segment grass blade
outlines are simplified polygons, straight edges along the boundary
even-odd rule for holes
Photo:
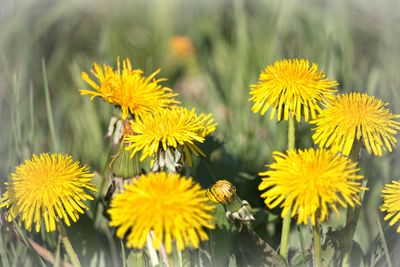
[[[59,145],[56,136],[53,115],[50,98],[49,88],[47,74],[46,68],[46,64],[44,58],[42,58],[42,69],[43,79],[45,94],[46,111],[47,113],[48,122],[52,144],[52,150],[54,151],[58,151],[59,149]]]

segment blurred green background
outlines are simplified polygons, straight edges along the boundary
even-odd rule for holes
[[[79,89],[88,88],[80,77],[81,71],[89,71],[94,62],[116,66],[116,57],[130,57],[135,68],[142,68],[147,75],[161,67],[160,76],[169,79],[165,84],[179,93],[178,98],[184,106],[213,114],[218,126],[216,133],[202,147],[209,158],[201,160],[188,173],[206,187],[216,180],[223,178],[231,180],[237,187],[240,195],[258,209],[256,227],[275,247],[279,242],[279,220],[274,219],[278,211],[267,211],[259,197],[257,172],[265,169],[264,165],[270,163],[272,150],[284,150],[286,143],[286,122],[277,123],[250,111],[249,85],[255,83],[261,70],[276,60],[286,58],[304,58],[317,63],[330,79],[337,79],[341,92],[356,91],[366,92],[384,100],[395,113],[400,113],[399,89],[400,85],[400,1],[332,1],[274,1],[270,0],[200,1],[171,0],[167,1],[49,1],[22,1],[0,0],[0,113],[1,125],[0,148],[0,178],[3,183],[15,167],[34,153],[58,151],[71,154],[100,174],[107,175],[110,152],[109,141],[105,137],[108,124],[113,108],[98,99],[90,101],[88,96],[79,96]],[[380,204],[379,191],[385,183],[400,177],[399,152],[395,151],[377,159],[364,154],[362,165],[364,174],[369,177],[369,187],[356,237],[365,255],[369,252],[378,233],[377,220],[379,216],[377,208]],[[298,127],[297,146],[303,148],[311,146],[311,128],[306,122]],[[266,220],[272,220],[273,228]],[[297,243],[295,235],[292,240]]]

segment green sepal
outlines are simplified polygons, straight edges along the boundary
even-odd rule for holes
[[[127,267],[134,267],[141,266],[146,267],[150,266],[149,261],[146,254],[144,250],[131,250],[127,258]]]
[[[131,159],[130,154],[130,152],[125,150],[126,146],[126,145],[122,143],[122,144],[119,145],[119,149],[117,153],[113,158],[110,164],[112,171],[112,172],[115,176],[124,178],[125,179],[129,179],[136,176],[140,174],[140,153],[136,153]]]

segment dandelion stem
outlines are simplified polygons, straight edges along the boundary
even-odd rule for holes
[[[61,240],[63,244],[67,254],[70,259],[71,262],[74,267],[81,267],[81,265],[76,253],[73,248],[71,243],[68,237],[65,229],[61,221],[59,224],[59,231],[61,236]]]
[[[313,266],[318,267],[322,266],[321,265],[321,245],[320,240],[319,225],[317,221],[316,223],[313,227],[313,239],[314,257],[314,262]]]
[[[302,260],[303,266],[306,266],[305,259],[305,250],[304,237],[302,229],[302,226],[301,225],[297,225],[297,227],[300,243],[302,254]]]
[[[288,258],[288,247],[290,230],[291,220],[291,214],[290,210],[289,210],[284,217],[283,222],[281,240],[280,254],[287,262]],[[290,116],[289,115],[288,124],[288,150],[295,149],[295,121],[294,117]]]
[[[360,212],[362,206],[354,207],[348,207],[347,210],[346,223],[345,228],[347,231],[344,242],[344,248],[342,262],[342,266],[345,267],[351,266],[351,254],[353,243],[353,238],[355,230],[357,225]],[[361,140],[357,140],[354,142],[349,158],[354,162],[359,162],[359,156],[362,146]],[[366,185],[367,178],[364,178],[363,185]],[[361,192],[360,198],[360,202],[362,202],[363,194]]]
[[[122,240],[120,241],[121,247],[121,252],[122,256],[121,254],[122,262],[122,267],[127,267],[126,264],[127,266],[126,261],[126,255],[124,245],[122,241]]]
[[[288,256],[288,243],[289,239],[290,229],[291,220],[290,211],[288,211],[285,216],[283,220],[282,232],[281,241],[280,254],[287,262]]]
[[[288,150],[293,149],[295,149],[295,118],[290,116],[289,115],[288,124]]]

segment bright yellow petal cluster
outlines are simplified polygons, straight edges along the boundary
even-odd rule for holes
[[[398,222],[400,218],[400,181],[392,181],[392,183],[388,184],[385,185],[382,191],[383,204],[380,208],[381,211],[389,213],[384,217],[384,221],[390,220],[389,225],[391,226]],[[400,226],[399,225],[396,232],[400,233]]]
[[[210,204],[206,195],[206,191],[201,188],[199,184],[193,182],[191,178],[182,177],[178,174],[159,172],[140,176],[138,179],[134,179],[133,184],[125,185],[125,191],[115,196],[111,203],[108,211],[111,216],[110,226],[118,227],[116,234],[121,240],[126,234],[127,242],[127,247],[138,248],[143,248],[147,237],[151,234],[154,247],[158,250],[163,243],[167,253],[171,253],[174,239],[178,250],[182,250],[190,246],[198,248],[200,241],[209,239],[203,228],[214,228],[209,222],[213,220],[211,214],[214,207]]]
[[[185,157],[191,165],[190,151],[199,157],[199,155],[206,156],[198,147],[195,142],[202,143],[207,135],[215,131],[216,126],[211,114],[203,114],[197,115],[194,109],[190,110],[182,107],[177,107],[169,109],[164,109],[150,114],[146,114],[131,123],[134,134],[125,136],[125,142],[128,143],[127,149],[132,151],[132,156],[142,150],[140,161],[146,158],[155,156],[159,149],[167,150],[168,147],[176,148],[179,146],[183,147]]]
[[[386,108],[386,104],[382,101],[366,94],[358,93],[338,95],[335,99],[325,104],[325,108],[321,112],[317,119],[309,122],[316,125],[315,132],[312,137],[315,143],[322,147],[330,147],[333,151],[342,153],[345,155],[349,155],[352,147],[355,140],[361,140],[369,153],[381,156],[383,150],[387,150],[391,151],[397,142],[395,137],[400,127],[400,122],[395,120],[400,117],[400,115],[393,115],[390,110]]]
[[[11,181],[6,183],[7,191],[2,195],[0,207],[5,207],[9,209],[8,218],[10,221],[16,218],[23,222],[27,230],[31,230],[32,224],[35,224],[35,230],[39,232],[42,218],[44,220],[45,228],[47,232],[55,231],[56,225],[60,220],[64,221],[66,225],[70,226],[70,219],[75,223],[79,217],[79,213],[83,214],[85,209],[89,209],[83,203],[84,200],[93,200],[93,197],[86,193],[85,189],[96,191],[95,185],[90,182],[94,175],[88,172],[88,167],[84,166],[82,168],[78,162],[73,160],[71,156],[62,154],[40,154],[39,156],[33,155],[32,159],[26,161],[21,165],[16,168],[15,172],[11,174]]]
[[[285,154],[278,152],[273,153],[274,164],[268,165],[270,170],[260,173],[260,176],[265,176],[259,186],[259,190],[267,190],[260,196],[265,199],[265,204],[271,209],[280,205],[283,209],[282,218],[291,210],[291,217],[298,215],[297,224],[306,224],[310,221],[314,226],[317,219],[322,222],[326,219],[330,210],[334,211],[338,214],[337,204],[343,207],[349,206],[353,207],[357,204],[360,204],[359,197],[359,192],[364,189],[358,180],[363,179],[361,175],[355,174],[358,170],[355,164],[348,158],[324,149],[310,149],[306,150],[290,150]]]
[[[295,117],[299,123],[301,119],[301,115],[304,115],[304,120],[308,122],[310,112],[312,118],[316,118],[316,112],[320,112],[319,102],[322,100],[328,100],[333,98],[333,94],[337,91],[333,87],[339,85],[336,81],[325,79],[325,75],[314,62],[310,67],[310,63],[306,60],[288,59],[290,60],[281,60],[276,62],[272,65],[267,66],[265,70],[260,74],[258,84],[251,85],[250,94],[253,96],[248,100],[255,102],[251,110],[256,113],[260,111],[262,116],[266,113],[268,109],[271,109],[270,118],[272,120],[277,112],[277,120],[288,120],[289,116]]]
[[[155,79],[155,77],[160,71],[159,69],[148,77],[144,77],[142,69],[133,69],[129,58],[122,61],[122,72],[120,68],[120,62],[118,58],[117,62],[118,67],[116,72],[111,66],[104,65],[103,70],[99,64],[94,64],[92,72],[97,79],[99,84],[92,80],[87,72],[82,72],[82,79],[90,85],[96,91],[90,90],[82,90],[79,92],[83,95],[87,94],[92,95],[91,99],[98,96],[110,103],[120,107],[122,111],[122,119],[126,119],[129,113],[137,117],[139,117],[146,113],[160,110],[168,106],[178,103],[173,97],[177,95],[170,89],[162,86],[158,83],[166,80],[164,79]]]

